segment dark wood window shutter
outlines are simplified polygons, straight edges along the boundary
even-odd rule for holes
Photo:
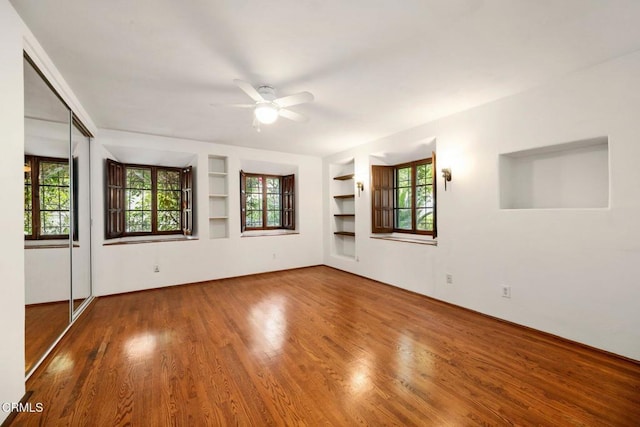
[[[394,179],[394,166],[388,166],[373,165],[371,175],[372,220],[372,233],[391,233],[393,230],[393,223]]]
[[[125,171],[124,164],[108,159],[106,161],[106,181],[107,187],[105,204],[106,206],[106,219],[105,223],[107,239],[119,237],[123,235],[124,231],[124,191]]]
[[[246,174],[242,171],[240,171],[240,205],[241,213],[241,232],[244,232],[246,227]]]
[[[73,199],[73,211],[72,213],[73,219],[72,237],[74,242],[79,240],[79,170],[78,157],[73,157],[72,164],[72,177]]]
[[[25,239],[29,240],[37,238],[39,227],[39,213],[38,215],[35,208],[39,205],[39,192],[37,188],[38,181],[36,173],[37,169],[37,164],[36,159],[31,156],[25,155],[25,168],[29,168],[25,170],[25,188],[30,185],[31,191],[30,190],[31,198],[31,234],[25,234]],[[27,207],[26,198],[25,200],[25,207]],[[28,179],[29,184],[26,183]]]
[[[182,170],[182,225],[183,233],[186,237],[192,235],[193,231],[193,178],[192,167],[190,166]]]
[[[282,226],[284,229],[295,230],[295,175],[282,176]]]
[[[432,181],[433,195],[434,204],[433,215],[434,215],[433,222],[433,232],[432,237],[435,238],[437,237],[437,211],[438,207],[437,198],[437,183],[436,153],[432,151],[432,177],[433,183]]]

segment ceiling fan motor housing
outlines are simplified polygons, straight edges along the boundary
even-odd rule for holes
[[[258,87],[257,91],[264,99],[268,101],[272,101],[276,99],[275,91],[273,87],[268,85],[263,85],[259,87]]]

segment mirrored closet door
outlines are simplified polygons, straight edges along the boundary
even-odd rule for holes
[[[90,137],[68,107],[51,87],[26,55],[24,62],[25,107],[24,212],[25,260],[25,370],[28,376],[57,341],[91,297],[90,180],[89,162],[90,154]]]

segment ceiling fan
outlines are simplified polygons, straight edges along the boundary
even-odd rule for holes
[[[273,124],[280,116],[297,122],[304,122],[308,121],[308,117],[300,113],[288,109],[288,107],[304,103],[312,102],[315,97],[309,92],[301,92],[293,95],[276,98],[274,87],[267,85],[259,86],[257,89],[249,83],[235,78],[234,83],[250,97],[256,102],[253,104],[233,104],[232,106],[243,108],[254,108],[254,119],[253,126],[260,133],[260,124]]]

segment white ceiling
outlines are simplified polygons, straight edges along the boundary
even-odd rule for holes
[[[124,130],[290,152],[325,155],[363,143],[557,79],[570,72],[640,49],[640,0],[229,0],[225,1],[127,0],[15,0],[11,1],[99,127]],[[297,123],[282,119],[258,133],[252,128],[251,110],[231,108],[223,105],[251,101],[232,81],[237,78],[258,84],[272,84],[280,97],[307,90],[315,94],[316,102],[290,108],[310,116],[309,123]]]

